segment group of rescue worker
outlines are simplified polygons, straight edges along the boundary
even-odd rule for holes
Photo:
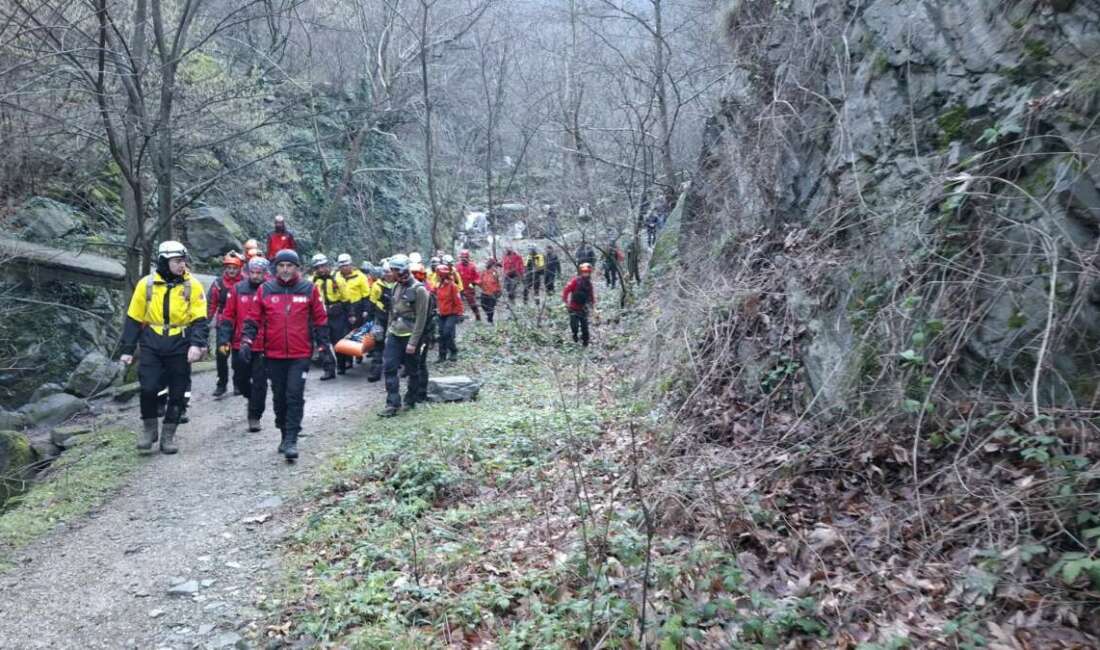
[[[338,254],[334,263],[322,253],[311,256],[307,277],[293,234],[280,214],[267,240],[266,258],[255,239],[245,242],[243,253],[231,252],[223,258],[223,270],[205,295],[203,285],[190,273],[188,251],[179,241],[164,241],[158,248],[155,270],[137,283],[130,302],[120,348],[120,362],[130,365],[137,349],[142,427],[136,447],[149,452],[156,443],[163,454],[177,453],[176,430],[185,419],[191,381],[191,365],[207,355],[211,329],[215,332],[217,377],[214,397],[219,400],[228,393],[231,368],[233,394],[247,398],[247,431],[260,432],[270,382],[276,428],[282,433],[278,451],[288,461],[296,460],[303,416],[305,382],[312,362],[320,362],[323,382],[331,380],[362,364],[369,382],[384,380],[387,401],[379,416],[392,417],[427,400],[428,356],[432,342],[438,344],[437,364],[458,359],[457,328],[467,308],[477,321],[493,323],[498,302],[504,296],[514,303],[521,283],[525,304],[532,293],[537,302],[543,287],[549,297],[561,272],[561,261],[552,249],[544,254],[532,245],[525,259],[508,247],[501,263],[490,257],[479,270],[466,249],[456,259],[438,250],[425,265],[419,253],[393,255],[377,266],[365,261],[357,269],[349,253]],[[573,341],[589,346],[589,315],[597,301],[592,281],[593,264],[585,260],[560,294],[568,312]],[[374,345],[341,346],[342,339]],[[400,393],[400,374],[407,378],[406,393]]]

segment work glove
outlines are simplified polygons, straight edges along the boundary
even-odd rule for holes
[[[224,356],[228,356],[231,351],[231,344],[223,344],[217,348],[219,353]]]
[[[239,358],[242,363],[246,364],[250,364],[252,359],[252,355],[251,344],[243,343],[240,348],[238,352]]]

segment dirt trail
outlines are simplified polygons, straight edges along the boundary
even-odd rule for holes
[[[269,579],[276,577],[279,560],[273,548],[287,530],[282,503],[309,481],[326,456],[339,449],[383,403],[382,383],[367,384],[363,366],[332,382],[319,383],[320,372],[312,370],[307,384],[304,434],[299,446],[302,457],[296,465],[288,465],[276,452],[278,439],[269,402],[262,433],[244,432],[245,404],[240,396],[213,401],[214,372],[194,376],[191,422],[180,427],[178,456],[152,455],[113,498],[98,510],[16,554],[18,567],[0,576],[0,648],[218,648],[244,644],[236,628],[256,616],[255,605]],[[199,583],[194,595],[169,595],[168,589],[182,580]],[[140,423],[136,406],[128,411],[123,422],[136,430]]]

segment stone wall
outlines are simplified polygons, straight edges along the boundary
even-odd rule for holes
[[[1093,2],[979,0],[832,2],[801,0],[780,3],[748,0],[731,3],[723,19],[734,62],[724,102],[708,123],[695,181],[684,200],[679,255],[706,270],[709,262],[756,255],[753,268],[776,278],[770,287],[799,326],[798,344],[812,399],[821,404],[845,404],[855,387],[881,377],[887,364],[936,377],[938,368],[949,368],[953,387],[1063,404],[1088,404],[1097,388],[1095,347],[1100,338],[1100,299],[1093,260],[1100,243],[1100,171],[1095,158],[1100,146],[1095,116],[1100,105],[1100,6]],[[1031,392],[1036,360],[1042,358],[1038,395]]]

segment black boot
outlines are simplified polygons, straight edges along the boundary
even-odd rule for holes
[[[227,391],[227,387],[225,384],[217,383],[214,393],[213,391],[213,396],[216,398],[223,396]]]
[[[287,440],[287,435],[285,430],[280,429],[281,435],[281,441],[277,451],[280,455],[284,454],[286,448]]]
[[[256,418],[248,417],[248,432],[259,432],[261,429],[261,422],[260,418]]]
[[[298,434],[295,432],[287,432],[285,441],[283,445],[283,455],[288,462],[294,462],[298,457],[297,442]]]
[[[321,377],[321,381],[326,381],[335,379],[336,375],[333,369],[329,368],[331,369],[326,370],[324,375]]]
[[[167,455],[176,454],[179,448],[174,444],[174,440],[177,424],[165,422],[163,425],[160,438],[160,452]]]
[[[153,444],[158,441],[159,423],[159,419],[153,418],[143,420],[143,431],[137,443],[137,449],[143,451],[147,451],[151,450]]]

